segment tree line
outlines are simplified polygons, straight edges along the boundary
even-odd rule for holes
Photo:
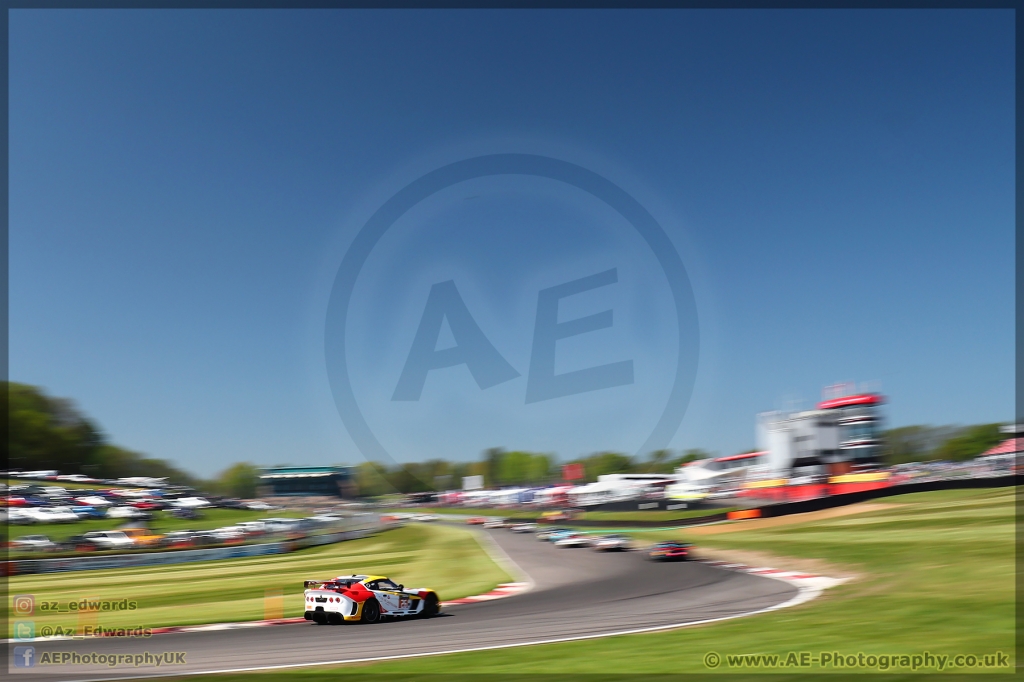
[[[111,443],[96,423],[77,408],[71,400],[48,395],[37,386],[5,381],[8,415],[8,467],[12,470],[56,470],[63,474],[80,474],[99,479],[114,479],[128,477],[166,478],[170,484],[188,486],[207,493],[246,497],[255,497],[259,471],[254,465],[246,463],[233,464],[212,480],[205,480],[181,469],[163,459],[154,458]]]
[[[661,450],[651,453],[646,459],[615,452],[600,452],[561,463],[554,454],[517,451],[507,451],[501,448],[492,448],[485,451],[478,462],[453,462],[437,459],[419,463],[402,463],[389,466],[379,462],[365,462],[356,467],[355,477],[360,496],[371,497],[396,492],[404,493],[431,492],[461,489],[463,477],[482,476],[485,487],[537,486],[562,482],[562,465],[582,464],[583,477],[573,483],[595,482],[600,475],[616,473],[670,473],[684,463],[707,457],[708,453],[701,450],[689,450],[683,453]]]

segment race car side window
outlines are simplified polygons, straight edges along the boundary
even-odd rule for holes
[[[386,579],[378,581],[378,589],[383,590],[396,590],[398,589],[397,585]]]
[[[372,582],[365,583],[366,588],[370,590],[375,590],[380,589],[378,585],[380,581],[370,581]]]

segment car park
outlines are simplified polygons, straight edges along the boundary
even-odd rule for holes
[[[437,615],[440,610],[440,601],[436,592],[427,588],[407,588],[383,576],[352,575],[326,580],[308,580],[304,582],[305,619],[322,625],[348,622],[376,623],[385,617],[417,616],[428,617]]]

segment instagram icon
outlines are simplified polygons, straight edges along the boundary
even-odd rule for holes
[[[20,616],[28,616],[34,614],[34,595],[13,595],[13,610],[15,615]]]

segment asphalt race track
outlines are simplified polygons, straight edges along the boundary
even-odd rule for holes
[[[321,626],[311,623],[204,632],[171,633],[144,639],[101,639],[34,642],[36,661],[43,652],[124,653],[186,652],[186,664],[167,667],[79,666],[16,668],[10,659],[8,671],[36,680],[104,679],[236,670],[330,662],[334,663],[531,643],[677,625],[744,614],[783,603],[796,596],[797,590],[788,584],[759,576],[722,570],[696,562],[653,563],[641,552],[601,553],[585,548],[557,548],[551,543],[538,541],[532,534],[518,534],[502,529],[486,531],[535,582],[535,588],[524,594],[494,601],[446,607],[440,616],[427,620],[387,621],[372,625],[350,624]]]

